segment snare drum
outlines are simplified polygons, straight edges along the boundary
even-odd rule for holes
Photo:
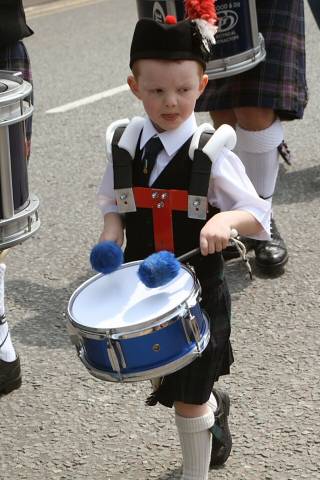
[[[72,343],[76,346],[80,359],[92,375],[102,380],[114,382],[130,382],[146,380],[167,375],[187,365],[203,352],[208,343],[210,335],[207,318],[199,306],[200,286],[193,272],[187,266],[182,266],[178,276],[165,286],[153,289],[148,288],[138,279],[137,272],[140,262],[132,262],[123,265],[116,271],[109,275],[98,274],[87,281],[74,292],[69,301],[68,312],[69,319],[67,326]]]
[[[34,234],[40,225],[37,211],[39,204],[37,197],[29,194],[28,184],[27,165],[25,146],[25,120],[32,115],[33,109],[30,100],[32,86],[21,78],[19,73],[0,71],[0,170],[1,174],[0,189],[0,251],[22,242]]]
[[[258,31],[256,7],[255,0],[216,0],[216,8],[219,19],[219,27],[216,37],[216,44],[214,48],[214,59],[208,63],[206,72],[210,79],[222,78],[241,73],[254,67],[261,62],[265,58],[266,54],[263,36]],[[170,0],[166,1],[142,0],[137,0],[137,5],[139,18],[146,17],[155,19],[157,21],[164,21],[165,15],[175,15],[179,21],[184,18],[184,0]]]

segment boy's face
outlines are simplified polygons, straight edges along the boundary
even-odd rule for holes
[[[145,110],[151,120],[158,131],[165,131],[178,128],[191,114],[194,110],[196,101],[204,90],[208,81],[208,77],[202,73],[201,69],[197,62],[190,60],[177,61],[147,60],[139,60],[135,66],[137,70],[136,76],[128,76],[128,83],[135,96],[142,101]]]

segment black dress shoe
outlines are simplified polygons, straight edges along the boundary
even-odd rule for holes
[[[18,356],[13,362],[6,362],[0,359],[0,394],[7,394],[16,389],[20,387],[22,382],[21,375],[20,360]]]
[[[214,414],[215,418],[215,422],[210,430],[212,434],[212,450],[211,455],[210,468],[221,466],[226,462],[231,452],[232,446],[232,439],[228,423],[228,418],[230,407],[230,399],[227,393],[214,388],[212,392],[215,397],[217,402],[217,409]]]
[[[269,273],[276,273],[281,270],[288,260],[288,255],[287,248],[284,241],[281,236],[276,226],[274,219],[271,219],[271,240],[265,241],[256,241],[255,251],[256,261],[257,266],[261,269]]]

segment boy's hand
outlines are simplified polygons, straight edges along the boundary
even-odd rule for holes
[[[210,253],[220,252],[228,246],[231,234],[231,228],[228,223],[208,221],[200,232],[200,246],[201,254],[206,256]]]
[[[239,210],[232,211],[221,212],[215,215],[205,224],[200,233],[200,246],[201,254],[205,256],[216,252],[220,252],[227,247],[231,236],[237,235],[238,234],[246,236],[255,235],[261,231],[262,227],[261,225],[250,212]]]
[[[227,247],[230,239],[231,233],[231,227],[227,217],[226,219],[222,214],[217,214],[207,222],[200,232],[200,246],[201,254],[205,256],[216,252],[220,252]]]

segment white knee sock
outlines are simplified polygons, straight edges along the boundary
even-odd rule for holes
[[[258,194],[263,198],[267,199],[271,202],[275,187],[278,174],[279,164],[277,147],[283,139],[283,129],[280,121],[278,118],[271,126],[263,130],[257,131],[249,131],[242,129],[238,124],[236,128],[237,138],[236,152],[244,165],[248,176],[253,184]]]
[[[11,339],[9,330],[8,325],[4,318],[1,322],[1,320],[4,316],[5,312],[4,303],[4,280],[6,265],[0,262],[0,359],[7,362],[11,362],[16,359],[16,355]]]
[[[181,480],[207,480],[211,454],[212,440],[212,435],[209,429],[214,423],[214,413],[210,408],[210,412],[201,417],[191,418],[182,417],[176,413],[175,419],[179,435],[183,459],[183,474]]]

